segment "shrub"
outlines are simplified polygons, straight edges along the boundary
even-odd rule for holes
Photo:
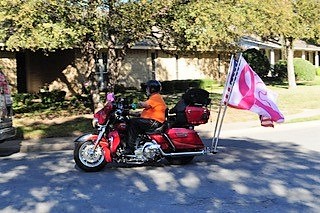
[[[65,99],[66,92],[64,91],[56,90],[52,90],[54,91],[46,92],[48,91],[42,92],[40,92],[39,95],[41,99],[42,103],[46,104],[50,104],[59,102],[63,102]]]
[[[246,60],[250,65],[250,66],[262,79],[266,78],[269,72],[270,68],[270,64],[269,60],[266,55],[265,55],[260,51],[256,49],[249,49],[245,51],[244,50],[243,55]]]
[[[287,61],[285,60],[279,60],[274,66],[274,70],[272,72],[272,76],[277,78],[282,81],[286,79],[287,79],[288,75],[287,74]]]
[[[319,76],[320,76],[320,67],[316,68],[316,75]]]
[[[296,76],[296,80],[301,81],[311,81],[315,79],[316,71],[316,69],[314,65],[310,62],[301,58],[294,58],[294,71]]]
[[[162,90],[163,94],[168,94],[184,92],[188,89],[192,87],[193,88],[199,88],[203,89],[210,90],[212,89],[215,83],[212,79],[191,79],[187,80],[179,80],[165,81],[161,82],[162,86]]]
[[[27,105],[32,104],[32,101],[37,98],[38,98],[35,94],[27,93],[17,93],[12,95],[13,101],[13,106],[16,107],[14,106]]]
[[[35,111],[48,109],[51,107],[57,108],[58,107],[63,107],[65,99],[66,91],[54,90],[50,92],[46,91],[42,92],[40,92],[36,94],[28,93],[19,93],[13,94],[13,110],[15,114],[27,113],[31,112],[35,112]]]
[[[204,89],[210,92],[211,91],[215,88],[214,87],[219,85],[218,82],[218,81],[210,79],[202,79],[201,82],[200,88]]]
[[[126,91],[126,87],[124,85],[120,84],[116,84],[114,88],[114,90],[115,94],[120,93],[124,93]]]
[[[161,82],[162,88],[162,93],[167,94],[173,91],[174,91],[174,84],[170,81],[163,81]]]

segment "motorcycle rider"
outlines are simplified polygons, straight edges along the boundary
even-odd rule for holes
[[[132,154],[134,150],[136,140],[139,134],[141,134],[147,131],[153,130],[157,128],[162,125],[165,120],[165,116],[167,107],[160,93],[161,89],[161,83],[156,80],[149,80],[146,84],[146,93],[148,97],[146,101],[137,103],[137,108],[144,108],[140,115],[140,117],[132,118],[130,120],[127,127],[126,144],[125,154]]]

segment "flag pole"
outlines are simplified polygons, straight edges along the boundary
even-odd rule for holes
[[[222,99],[220,102],[217,118],[215,126],[214,133],[212,140],[211,147],[212,153],[217,153],[216,149],[217,147],[218,140],[221,129],[222,123],[224,118],[224,114],[226,113],[223,113],[222,118],[220,118],[221,114],[221,111],[223,102],[223,98],[225,95],[227,91],[227,86],[229,81],[230,81],[232,69],[233,69],[233,65],[234,55],[232,55],[231,58],[229,65],[229,68],[226,81],[224,87],[224,89],[222,95]],[[225,112],[225,108],[224,111]],[[214,150],[213,148],[214,146]],[[225,107],[226,109],[226,106]]]
[[[230,98],[230,95],[232,91],[237,73],[238,72],[234,73],[233,74],[234,70],[238,71],[239,63],[237,63],[236,68],[235,70],[234,67],[234,55],[232,55],[229,66],[228,75],[227,79],[225,83],[224,90],[222,95],[222,99],[220,103],[218,114],[213,137],[212,139],[211,150],[212,153],[217,153],[217,147],[224,117],[226,113],[227,105],[228,102]],[[222,106],[223,103],[224,104],[224,108],[221,119],[220,117]],[[226,92],[229,92],[229,94],[226,101],[223,100],[225,96],[226,98]],[[231,87],[229,91],[227,91],[229,82],[231,82]],[[240,58],[242,54],[240,53],[241,54],[237,57]]]
[[[224,104],[224,108],[221,118],[220,117],[222,107],[222,103],[221,102],[219,109],[216,123],[214,133],[212,140],[212,142],[211,149],[213,154],[217,153],[217,146],[219,138],[220,133],[221,131],[222,125],[226,110],[227,106],[225,105]]]

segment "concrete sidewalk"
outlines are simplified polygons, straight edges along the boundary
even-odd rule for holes
[[[248,129],[255,128],[271,128],[269,127],[262,127],[259,119],[257,115],[257,119],[245,122],[223,123],[222,125],[221,132],[226,132],[230,131],[231,132],[237,130],[242,130],[244,131]],[[295,119],[308,118],[316,116],[320,116],[320,108],[318,109],[307,109],[300,113],[295,114],[286,116],[287,115],[284,115],[285,119],[285,122],[280,124],[275,124],[275,128],[280,125],[287,125],[291,121]],[[196,127],[195,129],[199,132],[200,136],[208,138],[213,137],[214,132],[216,124],[215,121]],[[297,125],[299,125],[303,126],[301,122],[297,122]]]
[[[26,140],[20,139],[10,140],[0,144],[0,156],[6,156],[19,152],[23,153],[38,152],[56,151],[67,150],[71,150],[75,147],[73,141],[77,138],[75,137],[58,137],[56,138],[52,138],[30,139]]]
[[[21,152],[25,153],[34,152],[58,151],[65,150],[74,150],[74,140],[78,137],[76,136],[74,137],[66,137],[50,138],[32,139],[24,140],[20,139],[10,140],[0,144],[0,156],[6,156],[14,153]],[[224,133],[229,131],[240,130],[247,131],[252,128],[268,128],[266,127],[261,127],[259,119],[253,121],[232,123],[223,123],[221,131]],[[195,130],[199,133],[200,137],[205,138],[212,138],[214,131],[216,123],[214,122],[209,122],[209,123],[202,125],[196,127]],[[320,115],[320,109],[316,109],[314,110],[306,110],[301,113],[285,117],[286,121],[288,122],[293,119],[300,118],[305,118]],[[303,126],[300,122],[296,124]],[[285,123],[279,125],[287,125]],[[277,125],[274,127],[277,128]]]

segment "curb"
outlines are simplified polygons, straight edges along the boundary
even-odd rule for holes
[[[37,141],[21,141],[21,143],[20,152],[25,153],[43,151],[43,152],[69,150],[73,150],[74,148],[74,143],[73,143],[76,138],[76,137],[65,137],[61,138],[54,138],[53,140],[44,138]]]
[[[76,137],[70,137],[48,138],[35,139],[25,140],[21,139],[9,140],[0,144],[0,156],[7,156],[18,152],[23,153],[42,152],[59,151],[68,150],[72,150],[74,149],[74,145],[73,141],[78,137],[74,136]]]
[[[60,151],[67,150],[74,150],[74,140],[79,136],[74,136],[72,137],[43,138],[39,139],[30,139],[26,140],[20,139],[9,140],[2,143],[0,143],[0,156],[7,156],[19,152],[23,153],[40,152]],[[254,121],[243,122],[229,123],[223,123],[221,129],[221,133],[229,135],[235,132],[245,131],[264,128],[271,128],[269,127],[261,127],[258,119]],[[194,127],[202,139],[212,139],[214,132],[216,124],[215,122],[209,122],[209,123]],[[320,109],[316,110],[306,110],[302,113],[290,116],[285,120],[289,121],[296,118],[307,117],[316,115],[320,115]],[[297,123],[285,123],[274,126],[276,128],[285,126],[292,127],[292,125],[304,126],[301,122]],[[304,123],[311,122],[308,121]]]

